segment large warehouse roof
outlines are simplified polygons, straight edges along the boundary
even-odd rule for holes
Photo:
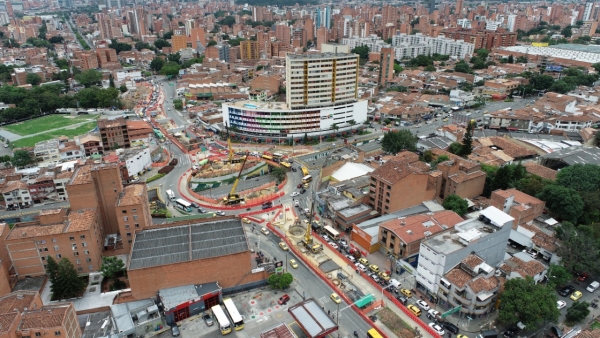
[[[222,256],[248,251],[249,249],[241,221],[231,219],[148,230],[136,234],[129,264],[129,270],[139,269]]]
[[[541,156],[542,164],[549,162],[549,160],[555,160],[560,161],[568,165],[581,164],[591,164],[600,165],[600,149],[596,147],[584,146],[575,146],[567,148],[558,150],[548,154]]]

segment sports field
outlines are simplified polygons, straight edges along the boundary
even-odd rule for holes
[[[82,115],[74,117],[67,115],[57,115],[50,115],[3,127],[6,130],[19,135],[24,136],[40,133],[54,129],[61,128],[71,125],[88,121],[95,121],[98,115]]]
[[[30,137],[23,138],[12,142],[14,147],[23,147],[34,146],[38,142],[47,140],[55,138],[62,136],[66,136],[70,138],[87,133],[97,127],[97,123],[94,119],[94,121],[88,122],[82,125],[76,127],[70,126],[65,126],[65,128],[60,129],[52,128],[53,130],[49,132],[40,134]]]

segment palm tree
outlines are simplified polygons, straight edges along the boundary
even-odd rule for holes
[[[338,127],[337,123],[335,123],[331,125],[331,129],[335,131],[339,130],[339,125]]]
[[[348,120],[350,121],[346,122],[352,126],[356,125],[356,121],[352,119],[353,120]]]

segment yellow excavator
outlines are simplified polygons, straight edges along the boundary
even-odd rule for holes
[[[239,196],[236,192],[237,187],[247,158],[248,153],[245,153],[247,154],[243,157],[243,161],[240,170],[236,179],[229,194],[225,197],[223,197],[223,203],[226,205],[231,205],[238,204],[244,201],[244,198]]]

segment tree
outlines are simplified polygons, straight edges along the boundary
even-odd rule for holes
[[[530,79],[530,84],[537,90],[545,90],[551,87],[554,82],[554,78],[552,76],[543,74],[542,75],[532,76]]]
[[[458,142],[452,142],[448,148],[448,152],[453,153],[451,154],[459,155],[462,149],[462,144]]]
[[[118,40],[113,39],[109,45],[108,44],[109,48],[115,49],[117,53],[118,54],[123,51],[131,51],[133,47],[129,44],[116,41]]]
[[[337,123],[333,123],[331,126],[331,129],[335,131],[339,130],[339,125],[338,127]]]
[[[61,69],[67,69],[69,68],[69,64],[67,60],[60,58],[62,59],[59,59],[55,60],[56,65]]]
[[[18,150],[13,153],[13,156],[11,162],[15,167],[23,167],[32,163],[33,163],[33,159],[31,157],[29,152],[25,150]]]
[[[430,167],[433,171],[434,170],[436,169],[438,164],[449,160],[450,158],[446,155],[440,155],[434,160],[430,163]],[[425,154],[424,155],[425,157]]]
[[[119,88],[120,92],[123,93],[127,92],[128,90],[127,86],[125,85],[121,85]]]
[[[65,258],[62,258],[58,265],[59,265],[58,274],[58,278],[57,282],[60,286],[61,292],[60,297],[54,297],[60,299],[68,299],[80,296],[85,288],[85,284],[81,278],[79,278],[77,271],[69,259]]]
[[[523,56],[518,56],[516,60],[517,63],[528,63],[528,59],[527,56],[525,56],[521,55]]]
[[[42,78],[38,75],[34,73],[28,73],[26,77],[26,83],[33,85],[31,86],[36,86],[40,84],[42,82]]]
[[[211,39],[210,41],[209,39],[209,43],[208,41],[207,47],[209,47],[217,45],[217,42],[216,41]]]
[[[100,271],[104,277],[113,280],[112,288],[116,290],[122,288],[124,283],[118,279],[118,275],[125,270],[125,267],[123,261],[115,256],[108,257],[103,255],[102,260],[102,264],[100,268]]]
[[[164,47],[171,47],[171,44],[167,41],[163,39],[156,39],[158,40],[154,41],[154,46],[159,49],[162,49]]]
[[[600,189],[600,166],[589,164],[576,164],[562,169],[557,173],[556,184],[579,191],[596,191]]]
[[[475,53],[482,59],[486,59],[488,57],[489,53],[485,48],[477,49]]]
[[[102,73],[99,72],[93,69],[91,69],[82,72],[76,75],[75,76],[75,80],[76,80],[85,87],[88,88],[93,85],[100,83],[102,79]]]
[[[396,74],[401,73],[404,69],[403,67],[397,64],[394,64],[393,69],[394,69],[394,73]]]
[[[567,26],[561,30],[561,35],[562,35],[567,38],[572,36],[572,28],[569,24],[569,26]]]
[[[595,72],[599,72],[600,74],[600,63],[594,63],[596,64],[592,64],[592,67],[597,71]]]
[[[427,71],[431,72],[435,72],[437,69],[436,67],[432,65],[429,65],[425,67],[424,70]]]
[[[512,54],[510,55],[509,56],[507,60],[508,63],[513,64],[514,62],[514,58]]]
[[[164,64],[165,63],[163,59],[159,57],[155,57],[150,63],[150,69],[155,72],[159,72],[162,68]]]
[[[293,276],[289,273],[285,273],[280,275],[278,274],[274,274],[268,277],[268,284],[273,288],[280,289],[284,289],[288,287],[293,281]]]
[[[458,214],[462,216],[466,213],[468,208],[468,204],[466,200],[454,194],[450,194],[452,195],[447,196],[443,203],[443,207],[448,210],[451,210]]]
[[[180,67],[178,63],[172,62],[167,62],[161,67],[160,74],[165,75],[175,76],[179,74]]]
[[[600,260],[599,243],[597,239],[594,235],[594,229],[589,226],[583,225],[576,228],[569,222],[563,222],[556,232],[558,237],[562,240],[562,245],[557,248],[557,253],[561,258],[561,262],[565,268],[572,273],[577,273],[584,271],[593,274],[600,272],[600,268],[597,263]]]
[[[285,179],[287,174],[287,170],[281,167],[276,167],[272,169],[271,174],[276,178],[278,182],[283,182]]]
[[[177,53],[173,53],[168,55],[167,60],[169,62],[173,62],[179,64],[181,59],[180,53],[178,51]]]
[[[549,287],[553,288],[565,285],[568,282],[574,277],[564,266],[554,264],[550,264],[548,272],[548,283]]]
[[[590,304],[586,302],[575,301],[567,310],[566,317],[565,316],[566,323],[572,326],[577,323],[582,321],[588,316],[590,312],[589,308]]]
[[[537,197],[546,202],[546,205],[554,215],[565,220],[576,223],[578,219],[583,213],[584,203],[580,196],[575,190],[558,185],[547,185]]]
[[[361,60],[368,60],[369,52],[370,51],[368,46],[358,46],[360,47],[356,47],[350,51],[352,52],[350,53],[354,53],[359,55]]]
[[[515,182],[515,188],[520,191],[525,193],[531,196],[537,196],[543,190],[545,186],[553,183],[549,180],[544,179],[539,176],[535,175],[527,175],[527,176]]]
[[[467,158],[472,152],[472,138],[473,132],[475,125],[475,121],[470,121],[467,126],[465,135],[463,137],[461,149],[459,155],[465,158]]]
[[[460,60],[460,61],[456,63],[454,70],[454,71],[464,73],[470,73],[471,71],[470,67],[469,66],[464,60]]]
[[[109,76],[109,87],[110,87],[114,88],[115,86],[114,79],[111,73]]]
[[[59,270],[59,266],[52,256],[47,256],[46,261],[46,269],[48,278],[51,284],[50,286],[53,297],[51,298],[57,299],[56,295],[57,296],[61,295],[61,286],[58,282],[59,274],[58,276]]]
[[[385,134],[381,143],[383,150],[387,152],[392,154],[396,154],[400,152],[405,150],[410,151],[416,151],[417,136],[412,134],[409,130],[404,129],[399,131],[392,131]]]
[[[52,36],[48,41],[53,44],[63,43],[64,39],[62,36]]]
[[[519,278],[514,278],[505,282],[504,289],[500,296],[501,303],[498,319],[504,323],[513,323],[520,322],[529,327],[536,327],[544,321],[556,321],[561,313],[556,306],[557,299],[555,291],[549,287],[540,284],[536,284],[531,277],[527,276],[525,279]]]

